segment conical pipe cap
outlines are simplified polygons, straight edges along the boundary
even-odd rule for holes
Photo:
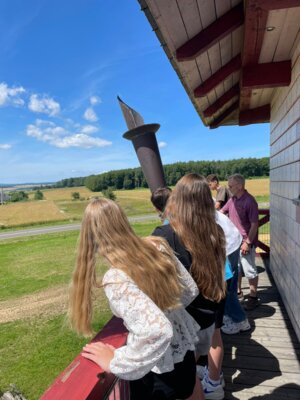
[[[133,144],[142,169],[151,192],[154,192],[157,188],[166,186],[165,178],[159,150],[155,134],[160,127],[160,124],[144,124],[128,131],[122,135],[124,138],[132,141]]]

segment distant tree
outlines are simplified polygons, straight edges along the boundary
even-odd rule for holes
[[[11,202],[15,202],[24,201],[28,200],[28,194],[26,192],[22,191],[15,191],[10,193],[10,198]]]
[[[39,190],[37,190],[34,195],[34,199],[37,200],[43,200],[44,198],[43,192]]]
[[[104,197],[112,200],[116,200],[116,196],[111,187],[106,188],[108,189],[102,190],[102,193]]]
[[[78,192],[72,192],[72,194],[71,195],[73,200],[79,200],[80,198],[80,193]]]
[[[84,186],[85,184],[85,177],[78,177],[74,178],[69,178],[59,181],[52,185],[52,187],[58,187],[56,188],[67,187],[73,187]]]
[[[255,177],[269,176],[269,158],[265,157],[260,159],[254,158],[245,158],[229,160],[203,161],[197,161],[179,162],[164,165],[165,178],[168,186],[175,185],[182,176],[188,173],[196,173],[205,176],[212,173],[217,174],[220,180],[227,180],[228,176],[235,173],[242,173],[247,179]],[[84,185],[93,192],[106,190],[110,187],[113,189],[132,189],[142,187],[148,187],[146,180],[141,168],[127,169],[111,171],[97,175],[93,175],[86,177],[65,179],[57,183],[57,187],[74,186]]]

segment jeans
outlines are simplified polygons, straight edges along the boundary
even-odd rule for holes
[[[240,249],[237,250],[230,254],[228,257],[230,264],[232,270],[233,276],[230,283],[227,288],[227,291],[225,307],[225,315],[231,318],[233,322],[237,323],[246,320],[246,314],[240,303],[237,295],[238,275],[238,271],[239,253]]]

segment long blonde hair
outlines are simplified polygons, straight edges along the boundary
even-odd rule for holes
[[[171,225],[177,234],[179,238],[192,257],[191,273],[200,291],[204,297],[217,302],[221,300],[225,295],[224,271],[225,257],[225,239],[223,231],[216,222],[215,217],[215,208],[209,187],[204,177],[193,173],[183,176],[177,183],[167,203],[167,214]]]
[[[167,242],[160,238],[142,239],[137,236],[132,229],[122,209],[111,199],[93,199],[86,208],[82,221],[78,251],[76,266],[73,275],[70,292],[69,317],[72,326],[76,331],[87,335],[91,333],[92,309],[92,297],[93,289],[96,285],[96,270],[95,266],[97,255],[108,261],[111,267],[120,269],[127,273],[141,290],[152,299],[155,304],[162,310],[172,309],[179,305],[182,288],[177,272],[175,258]],[[157,246],[161,247],[160,251]]]

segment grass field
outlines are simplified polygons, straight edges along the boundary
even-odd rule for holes
[[[81,220],[83,212],[90,198],[102,196],[101,192],[92,192],[84,187],[77,187],[73,188],[49,189],[43,191],[45,200],[6,204],[0,207],[0,229],[14,227],[27,226],[45,223],[70,222]],[[121,190],[115,191],[117,201],[124,209],[128,216],[132,216],[153,213],[153,207],[150,201],[150,193],[149,189],[138,189],[134,190]],[[252,179],[246,181],[246,187],[250,193],[254,195],[258,202],[269,202],[269,178],[263,178],[261,179]],[[72,192],[79,192],[80,196],[82,200],[72,201]],[[33,193],[30,193],[30,198],[33,198]],[[228,182],[223,182],[220,184],[225,184]]]
[[[51,234],[0,242],[1,273],[0,280],[0,393],[8,388],[10,383],[15,383],[28,400],[36,400],[81,350],[87,339],[79,337],[68,328],[65,315],[67,299],[68,286],[74,266],[78,232],[68,232],[57,234]],[[99,331],[108,320],[111,314],[104,296],[102,290],[98,289],[96,293],[96,308],[94,330]],[[38,313],[33,312],[34,300],[39,294],[58,287],[63,294],[60,298],[56,298],[46,307],[41,303],[41,308]],[[155,221],[145,223],[137,223],[132,225],[137,234],[144,236],[149,235],[157,224]],[[13,310],[13,306],[18,306],[21,315],[13,321],[1,323],[1,316],[5,317],[6,310],[10,315]],[[107,268],[99,262],[98,267],[99,278]]]

